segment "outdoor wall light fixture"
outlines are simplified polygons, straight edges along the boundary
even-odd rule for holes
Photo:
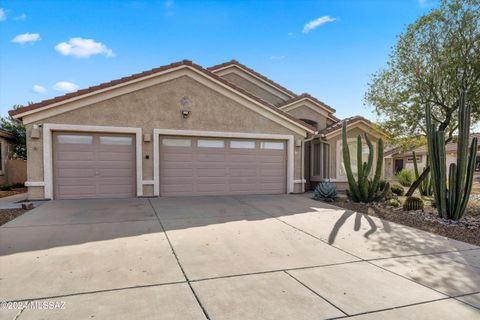
[[[187,119],[190,115],[191,111],[190,110],[191,105],[192,107],[192,102],[188,97],[184,96],[179,102],[181,106],[181,114],[184,119]]]
[[[188,110],[181,110],[182,117],[185,119],[189,117],[190,113],[190,111]]]

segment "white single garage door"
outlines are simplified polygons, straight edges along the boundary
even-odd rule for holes
[[[286,193],[286,141],[209,138],[175,137],[161,136],[160,141],[160,188],[161,196],[203,195],[256,194],[281,194]]]
[[[135,161],[135,140],[133,135],[115,134],[71,133],[53,133],[54,198],[59,199],[106,198],[119,198],[134,197],[136,188]]]

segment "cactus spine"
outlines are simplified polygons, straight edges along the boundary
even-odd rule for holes
[[[427,177],[423,180],[419,186],[419,191],[422,196],[430,196],[433,194],[433,190],[432,181],[429,174]],[[413,152],[413,161],[414,165],[415,179],[418,179],[420,175],[419,172],[416,158],[416,154],[414,150]],[[427,155],[426,163],[430,162],[429,161],[428,157]]]
[[[343,160],[349,186],[348,195],[353,201],[366,203],[383,199],[390,189],[389,183],[386,184],[382,191],[379,185],[383,164],[383,142],[380,138],[377,145],[377,159],[374,177],[373,180],[369,179],[374,159],[374,153],[373,146],[367,134],[364,135],[369,151],[367,163],[362,161],[362,139],[360,135],[357,136],[357,179],[356,181],[351,168],[350,152],[348,147],[347,134],[346,135],[347,127],[346,122],[343,122],[342,133],[342,150]]]
[[[426,107],[426,118],[428,146],[430,154],[431,175],[436,206],[440,217],[449,219],[458,220],[463,216],[468,202],[472,186],[476,158],[477,144],[477,137],[473,138],[468,149],[470,122],[470,106],[465,103],[465,94],[461,92],[459,102],[458,126],[457,157],[457,162],[449,165],[448,180],[448,187],[446,181],[447,174],[446,169],[445,140],[444,131],[437,130],[431,119],[431,108],[428,104]]]

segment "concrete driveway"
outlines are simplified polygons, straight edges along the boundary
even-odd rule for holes
[[[326,319],[341,318],[366,319],[480,319],[480,248],[320,203],[301,195],[284,196],[241,196],[108,200],[52,201],[22,216],[0,228],[0,319],[276,319]]]

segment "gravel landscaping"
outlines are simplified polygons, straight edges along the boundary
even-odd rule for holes
[[[460,221],[453,221],[439,218],[435,209],[431,206],[430,201],[425,200],[425,210],[411,211],[405,211],[401,208],[396,208],[380,203],[368,204],[352,202],[344,196],[339,197],[331,204],[347,209],[378,217],[396,223],[430,232],[450,238],[476,245],[480,245],[480,195],[472,195],[466,214]],[[402,196],[400,197],[401,202],[403,202]]]
[[[14,219],[28,211],[24,209],[18,208],[15,209],[0,209],[0,225],[2,225]]]

